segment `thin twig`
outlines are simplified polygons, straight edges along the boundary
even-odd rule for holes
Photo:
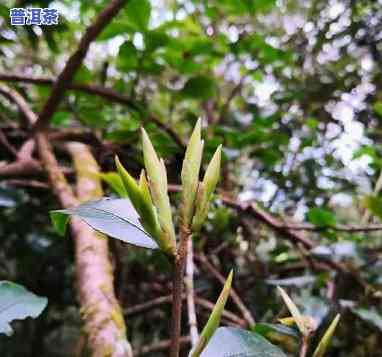
[[[306,357],[307,353],[308,353],[309,345],[310,336],[309,335],[307,336],[303,336],[302,338],[301,349],[300,347],[299,357]]]
[[[10,186],[19,187],[26,187],[42,189],[50,189],[50,187],[48,183],[39,181],[37,180],[30,180],[10,179],[5,181],[5,184]]]
[[[188,240],[189,240],[191,235],[189,229],[183,225],[181,227],[179,247],[178,248],[175,260],[174,270],[173,287],[173,296],[172,317],[171,326],[172,340],[170,352],[170,357],[179,357],[180,341],[181,327],[182,305],[182,296],[184,280],[184,272],[187,255]]]
[[[225,204],[242,214],[247,214],[253,218],[265,224],[276,232],[280,234],[280,236],[289,241],[296,246],[299,244],[309,250],[315,247],[316,244],[300,232],[285,228],[285,224],[281,220],[259,207],[257,203],[253,201],[249,202],[241,202],[233,198],[225,192],[220,192],[219,199]],[[364,288],[372,288],[355,272],[350,270],[340,263],[326,259],[325,257],[316,255],[314,259],[322,261],[327,268],[331,268],[343,274],[348,274]],[[170,192],[179,192],[181,188],[179,185],[170,184],[168,187]]]
[[[3,132],[4,131],[0,130],[0,142],[12,155],[16,157],[17,155],[17,151],[15,147],[9,142],[6,136]]]
[[[132,316],[155,308],[159,307],[164,304],[172,303],[172,295],[166,295],[154,299],[147,302],[138,304],[125,309],[124,312],[125,316]],[[226,309],[225,308],[221,315],[233,323],[239,326],[245,327],[248,323],[246,321],[238,316],[234,313]],[[195,296],[195,304],[209,311],[213,311],[214,305],[211,301],[198,296]],[[182,294],[182,299],[186,299],[186,294]]]
[[[231,297],[234,302],[249,326],[255,325],[255,321],[251,313],[242,300],[234,288],[231,287],[230,294]],[[224,276],[209,262],[209,261],[205,255],[202,253],[194,256],[201,262],[203,267],[212,275],[224,286],[225,280]]]
[[[193,348],[197,343],[199,338],[197,322],[195,305],[194,292],[194,273],[193,250],[193,243],[192,239],[188,239],[188,252],[186,260],[186,274],[185,281],[185,288],[187,299],[187,303],[188,315],[190,330],[191,344]]]
[[[323,231],[330,230],[349,233],[377,231],[382,230],[382,225],[360,225],[362,226],[348,224],[350,225],[323,226],[316,226],[308,224],[295,225],[289,224],[284,225],[280,225],[280,228],[289,230],[298,231],[306,231],[319,232]]]
[[[166,350],[171,346],[171,340],[165,340],[158,342],[148,346],[144,346],[134,351],[134,356],[137,356],[136,357],[150,354]],[[179,338],[179,344],[181,345],[185,345],[189,344],[190,340],[190,336],[183,336]]]

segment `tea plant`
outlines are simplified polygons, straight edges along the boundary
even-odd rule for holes
[[[145,130],[142,127],[142,144],[145,167],[142,171],[138,182],[129,174],[116,156],[115,160],[118,176],[105,178],[123,198],[107,198],[86,203],[74,208],[52,212],[53,222],[60,231],[64,231],[69,215],[76,215],[95,229],[110,236],[131,244],[150,249],[160,249],[173,265],[173,285],[171,339],[171,357],[179,357],[181,325],[182,297],[184,282],[184,273],[188,240],[197,235],[206,219],[214,192],[220,176],[221,154],[221,145],[217,148],[207,168],[202,181],[199,180],[204,142],[201,138],[201,122],[199,119],[190,138],[186,151],[181,172],[182,196],[179,216],[178,239],[176,232],[168,191],[167,174],[163,159],[159,158]],[[189,357],[237,356],[286,356],[281,349],[267,341],[260,333],[236,328],[218,328],[223,310],[230,292],[233,276],[231,272],[197,343],[189,353]],[[297,325],[299,335],[292,328],[293,333],[301,340],[300,357],[305,357],[309,351],[311,338],[317,327],[313,317],[303,316],[284,290],[279,288],[280,293],[292,316],[281,321],[284,323]],[[339,319],[338,315],[329,327],[313,354],[314,357],[322,357],[325,352]]]

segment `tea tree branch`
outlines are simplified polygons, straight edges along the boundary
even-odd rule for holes
[[[182,302],[183,285],[185,265],[187,257],[187,249],[188,241],[191,237],[191,234],[189,228],[183,225],[182,226],[180,232],[180,238],[179,245],[175,259],[174,271],[173,284],[173,295],[172,318],[171,327],[172,335],[171,344],[170,357],[179,357],[180,342],[181,326]]]

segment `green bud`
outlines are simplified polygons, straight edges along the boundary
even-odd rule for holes
[[[159,223],[162,230],[162,239],[169,240],[168,245],[175,247],[176,243],[174,226],[173,225],[171,208],[167,190],[167,175],[163,160],[159,160],[152,144],[145,130],[142,127],[142,139],[144,159],[145,165],[149,180],[149,185],[152,198],[158,213]]]
[[[313,355],[313,357],[323,357],[329,345],[336,328],[340,318],[340,314],[337,314],[326,331],[324,335],[318,345]]]
[[[124,186],[127,192],[128,196],[132,203],[135,208],[138,212],[139,214],[141,203],[141,196],[140,189],[136,181],[135,180],[127,171],[123,166],[120,161],[117,155],[115,158],[116,167],[119,174],[122,180]]]
[[[138,185],[134,178],[130,175],[120,162],[117,156],[116,158],[116,163],[117,169],[130,199],[134,207],[138,213],[142,224],[144,228],[155,240],[163,251],[173,254],[175,249],[174,247],[168,239],[164,239],[159,223],[158,216],[152,201],[144,171],[141,173],[140,180]]]
[[[214,333],[219,326],[222,314],[224,310],[225,305],[229,295],[232,283],[233,275],[233,271],[231,271],[228,276],[225,283],[222,291],[205,326],[202,331],[198,342],[193,350],[189,354],[190,357],[198,357],[208,343]]]
[[[193,219],[192,225],[192,229],[195,231],[201,230],[200,229],[205,220],[207,216],[210,202],[218,181],[220,177],[221,155],[221,150],[222,146],[219,145],[212,158],[208,166],[204,176],[203,182],[199,183],[196,204],[196,212]]]
[[[281,287],[277,287],[277,288],[289,311],[294,319],[294,321],[302,335],[305,336],[309,335],[309,331],[304,321],[304,319],[300,312],[298,308],[286,292]]]
[[[128,195],[119,173],[115,172],[108,172],[104,173],[99,173],[99,177],[108,184],[113,191],[120,197],[128,197]]]
[[[219,146],[215,152],[207,168],[203,181],[206,192],[207,197],[211,196],[215,189],[220,177],[221,155],[221,153],[222,145],[219,145]]]
[[[203,147],[203,142],[201,139],[201,120],[199,119],[196,124],[187,147],[183,163],[181,175],[182,187],[182,222],[188,225],[191,221],[194,213],[195,199],[197,194],[200,168],[201,164]]]
[[[155,235],[157,238],[157,242],[162,250],[167,252],[171,254],[175,254],[175,246],[172,242],[162,231],[159,224],[158,217],[155,206],[153,204],[149,189],[149,187],[144,170],[141,171],[139,186],[142,194],[142,198],[145,204],[144,206],[144,210],[147,215],[150,215],[150,223],[155,229]],[[147,209],[150,208],[150,211]]]

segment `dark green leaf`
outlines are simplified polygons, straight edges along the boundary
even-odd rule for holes
[[[69,218],[67,214],[60,211],[51,211],[50,213],[50,217],[53,225],[56,231],[62,236],[64,236],[66,232],[67,225]]]
[[[280,324],[258,323],[257,323],[254,328],[253,331],[265,337],[266,338],[268,338],[268,334],[273,333],[281,334],[291,336],[289,337],[299,338],[300,336],[296,329]]]
[[[197,99],[207,99],[215,95],[216,90],[216,86],[214,81],[210,78],[205,76],[196,76],[189,79],[184,86],[181,92],[184,96]]]
[[[123,43],[120,48],[117,63],[117,65],[120,70],[128,72],[132,69],[136,68],[136,67],[138,63],[138,52],[133,43],[129,41]]]

